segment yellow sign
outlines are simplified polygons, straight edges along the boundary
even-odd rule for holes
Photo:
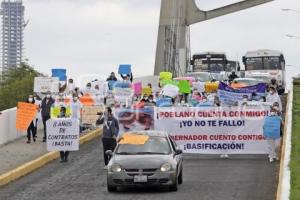
[[[60,111],[61,107],[59,106],[55,107],[52,107],[51,110],[51,118],[53,119],[58,118],[59,114],[60,116]],[[71,110],[70,106],[67,106],[66,109],[66,116],[71,116]]]
[[[130,133],[124,133],[120,139],[119,140],[119,144],[124,144],[139,145],[143,145],[148,141],[149,137],[150,136],[144,135],[142,135]]]
[[[147,95],[148,96],[152,95],[152,88],[146,87],[147,88],[142,88],[142,95]]]
[[[160,80],[172,80],[172,73],[170,72],[160,72]]]
[[[217,92],[219,85],[219,83],[217,82],[206,82],[204,86],[205,86],[205,92],[208,93]]]

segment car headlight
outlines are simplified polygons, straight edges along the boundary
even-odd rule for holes
[[[112,172],[121,172],[122,169],[120,165],[118,164],[113,164],[110,169],[111,169]]]
[[[167,163],[166,163],[162,165],[160,169],[162,173],[163,172],[166,172],[171,170],[171,164]]]

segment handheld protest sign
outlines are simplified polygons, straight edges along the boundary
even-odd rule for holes
[[[162,95],[167,96],[173,98],[174,98],[178,95],[179,91],[179,88],[177,86],[171,85],[170,84],[165,86],[164,87],[162,91]]]
[[[142,92],[142,82],[137,82],[133,84],[134,90],[134,92],[136,95],[140,95]]]
[[[60,115],[60,111],[61,107],[59,106],[53,106],[55,107],[51,107],[51,109],[50,113],[51,119],[59,118],[57,117]],[[67,106],[66,109],[66,116],[71,116],[71,110],[70,106]]]
[[[79,102],[80,101],[82,105],[90,106],[95,105],[95,101],[91,95],[87,94],[85,96],[84,94],[81,98],[80,96]]]
[[[59,79],[59,81],[66,81],[67,78],[66,73],[66,69],[52,69],[52,77],[58,77]]]
[[[142,95],[147,95],[148,96],[152,95],[152,88],[146,87],[142,89]]]
[[[160,84],[163,88],[164,86],[169,84],[177,86],[178,84],[179,83],[175,80],[167,79],[166,80],[162,80],[161,79]]]
[[[171,80],[173,76],[171,72],[160,72],[160,80]]]
[[[191,92],[191,88],[189,82],[186,80],[180,80],[178,85],[179,89],[179,92],[183,94],[190,94]]]
[[[47,150],[50,151],[78,151],[79,149],[79,120],[75,119],[63,118],[59,119],[52,119],[48,120],[46,124],[47,126]]]
[[[82,124],[96,125],[96,122],[98,118],[99,118],[98,113],[104,113],[105,109],[105,107],[103,106],[83,106],[82,111],[81,120]]]
[[[218,82],[206,82],[204,86],[205,88],[205,92],[207,93],[211,93],[218,90],[219,84]]]
[[[16,120],[16,129],[22,132],[26,132],[27,130],[27,129],[34,118],[36,117],[37,113],[37,105],[28,103],[19,102],[18,105]]]
[[[121,64],[120,66],[119,64],[119,68],[118,72],[120,75],[127,74],[125,75],[130,75],[131,73],[131,65],[129,64]]]
[[[57,77],[35,77],[34,80],[34,92],[39,93],[47,93],[49,91],[53,93],[59,92],[59,78]]]

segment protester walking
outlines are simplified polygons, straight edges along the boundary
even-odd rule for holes
[[[109,150],[114,151],[115,148],[117,143],[116,139],[118,135],[119,131],[119,125],[118,120],[114,117],[112,113],[112,110],[109,106],[107,109],[106,115],[105,117],[98,120],[97,122],[98,126],[99,124],[103,124],[103,135],[102,140],[103,146],[104,162],[105,166],[104,169],[107,169],[107,165],[109,162],[109,157],[110,156],[106,155],[106,151]]]
[[[68,162],[69,151],[60,151],[60,158],[62,163],[64,162]],[[66,114],[66,107],[62,106],[60,109],[60,116],[59,114],[58,118],[67,118],[68,116]]]
[[[55,101],[51,96],[51,92],[47,92],[47,93],[46,97],[42,100],[41,109],[42,118],[44,129],[44,133],[43,142],[46,142],[47,134],[46,122],[51,118],[50,111],[51,113],[51,108],[55,102]]]
[[[266,97],[266,102],[268,102],[272,104],[275,104],[273,103],[277,102],[279,106],[279,110],[281,113],[282,109],[282,104],[281,99],[275,88],[272,86],[270,87],[269,88],[269,93]]]
[[[31,143],[31,137],[35,143],[36,139],[36,132],[34,124],[35,117],[32,122],[31,120],[31,122],[28,128],[27,129],[27,142],[28,144]],[[34,104],[35,104],[35,99],[34,101],[33,95],[29,95],[28,100],[27,98],[27,103]]]
[[[267,142],[268,146],[268,153],[269,161],[272,162],[276,159],[277,160],[278,160],[278,156],[276,154],[276,140],[280,138],[280,132],[282,121],[282,119],[278,114],[277,110],[272,107],[270,113],[270,115],[265,118],[263,128],[263,134]]]

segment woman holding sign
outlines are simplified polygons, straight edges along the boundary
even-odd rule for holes
[[[36,131],[34,123],[34,121],[31,121],[31,122],[28,128],[27,129],[27,140],[28,138],[27,142],[28,144],[31,143],[31,138],[32,136],[34,143],[36,140]],[[27,103],[34,104],[35,104],[35,99],[34,101],[33,95],[29,95],[28,100],[27,98]]]

